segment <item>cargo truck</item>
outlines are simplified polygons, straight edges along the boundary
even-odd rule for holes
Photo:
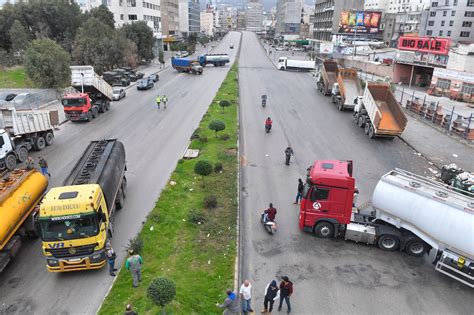
[[[230,62],[230,59],[228,54],[205,54],[207,55],[203,55],[199,56],[198,60],[201,66],[205,67],[208,64],[212,64],[215,66],[224,66],[225,64]]]
[[[73,93],[68,93],[62,98],[62,102],[66,118],[72,121],[78,121],[83,120],[90,121],[97,117],[99,113],[104,113],[110,109],[110,103],[113,98],[113,92],[112,88],[105,80],[95,73],[92,66],[71,66],[71,86],[75,88],[78,91]]]
[[[325,60],[321,65],[317,77],[317,87],[320,92],[324,95],[331,95],[331,90],[333,86],[337,81],[338,71],[338,65],[336,61]]]
[[[307,71],[314,70],[315,68],[315,61],[307,60],[293,60],[289,59],[286,57],[280,57],[279,59],[277,68],[280,70],[294,70]]]
[[[172,63],[172,67],[178,71],[179,72],[184,72],[201,75],[203,72],[203,68],[199,63],[198,61],[184,58],[178,58],[172,57],[171,60]]]
[[[362,98],[358,100],[358,104],[354,107],[354,121],[360,128],[364,128],[365,133],[371,138],[378,137],[386,137],[393,138],[402,134],[407,124],[407,119],[400,105],[395,98],[391,91],[389,83],[375,82],[367,82]]]
[[[355,105],[358,103],[358,99],[362,97],[363,91],[359,81],[357,70],[352,68],[340,68],[338,71],[337,82],[333,85],[331,93],[332,97],[332,102],[337,105],[338,109],[342,111],[346,109],[354,109]]]
[[[11,172],[2,174],[2,178],[0,182],[0,273],[4,270],[8,263],[14,258],[21,248],[24,236],[37,237],[35,223],[39,210],[38,204],[46,191],[48,184],[47,178],[37,171],[33,170],[18,169]]]
[[[28,156],[28,152],[32,149],[39,151],[52,144],[54,139],[53,124],[49,111],[41,110],[16,110],[16,108],[1,109],[0,144],[0,169],[6,168],[12,170],[16,168],[17,162],[25,162]]]
[[[352,176],[353,165],[351,161],[322,160],[314,162],[309,172],[303,194],[299,216],[299,229],[311,232],[322,238],[339,237],[356,242],[376,245],[384,251],[403,251],[412,256],[422,256],[435,249],[434,262],[436,270],[471,287],[474,287],[474,196],[466,196],[437,182],[409,172],[397,169],[385,174],[378,182],[372,196],[372,210],[365,214],[354,206],[355,180]]]
[[[47,262],[47,271],[52,272],[65,272],[92,269],[101,269],[106,263],[106,256],[104,250],[105,243],[112,235],[115,210],[123,207],[126,191],[126,179],[125,175],[126,167],[125,150],[123,144],[115,139],[91,142],[73,168],[61,187],[52,188],[45,196],[40,206],[39,223],[41,233],[43,252]]]

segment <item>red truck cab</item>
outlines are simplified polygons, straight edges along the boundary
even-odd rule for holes
[[[340,225],[350,224],[355,187],[355,180],[352,176],[353,165],[352,161],[326,160],[320,160],[314,162],[313,166],[309,168],[300,208],[299,221],[299,226],[301,230],[313,232],[322,237],[329,237],[334,236],[335,230]]]
[[[85,120],[93,120],[94,113],[92,110],[91,101],[89,95],[86,93],[70,93],[65,95],[62,99],[62,104],[64,108],[64,111],[66,115],[66,118],[72,121]]]

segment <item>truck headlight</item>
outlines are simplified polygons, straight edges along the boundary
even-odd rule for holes
[[[49,266],[58,266],[59,264],[58,260],[54,259],[47,259],[47,262]]]
[[[93,254],[90,259],[92,263],[97,262],[103,260],[103,253],[96,253],[98,254]]]

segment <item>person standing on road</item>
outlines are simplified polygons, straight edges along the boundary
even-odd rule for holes
[[[156,99],[156,101],[158,109],[160,109],[160,105],[162,100],[161,99],[160,95],[158,95]]]
[[[164,109],[166,109],[166,106],[168,99],[166,96],[167,95],[163,95],[162,97],[162,101],[164,105]]]
[[[294,155],[294,153],[290,145],[288,145],[288,146],[285,150],[286,159],[285,163],[286,165],[290,165],[290,160],[292,155]]]
[[[302,198],[302,194],[304,189],[304,185],[302,180],[300,177],[298,180],[298,190],[296,198],[296,202],[295,200],[294,204],[298,204],[301,200]]]
[[[51,175],[48,170],[48,164],[44,158],[40,157],[39,158],[38,163],[42,174],[45,176],[48,175],[48,177],[51,177]]]
[[[249,313],[249,312],[252,313],[253,311],[251,307],[251,288],[252,288],[251,284],[249,280],[245,280],[241,286],[240,291],[240,296],[242,303],[242,311],[245,315]]]
[[[288,309],[287,311],[288,315],[291,311],[291,309],[290,298],[293,292],[293,284],[289,279],[287,276],[282,276],[282,281],[280,285],[280,300],[279,304],[278,311],[281,311],[283,300],[285,300]]]
[[[109,266],[109,273],[111,276],[115,276],[117,274],[114,272],[118,270],[115,268],[115,264],[116,254],[113,248],[112,247],[110,240],[108,240],[106,244],[106,253],[107,259]]]
[[[31,170],[35,169],[35,163],[34,159],[30,156],[28,156],[26,163],[26,168],[27,170]]]
[[[280,291],[275,280],[273,280],[266,286],[265,290],[264,301],[264,309],[260,312],[262,313],[266,313],[271,314],[271,313],[273,309],[274,302],[280,297]]]
[[[125,313],[123,314],[128,315],[138,315],[137,313],[133,311],[132,306],[131,304],[127,304],[126,307]]]
[[[227,296],[223,304],[216,303],[218,304],[215,305],[221,308],[224,309],[223,315],[239,315],[240,311],[239,302],[238,296],[233,292],[229,289],[228,288],[226,292]]]
[[[138,287],[138,285],[141,280],[141,266],[143,263],[143,261],[140,255],[136,254],[135,255],[133,250],[129,250],[129,254],[130,256],[127,260],[125,265],[127,270],[130,270],[132,274],[133,286],[134,287]]]

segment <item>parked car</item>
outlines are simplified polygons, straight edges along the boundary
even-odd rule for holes
[[[136,73],[137,79],[142,79],[143,78],[145,74],[142,72],[141,71],[137,71]]]
[[[159,81],[159,77],[158,73],[154,73],[152,74],[147,78],[150,78],[154,81],[152,82],[156,82]]]
[[[286,49],[283,47],[276,47],[276,49],[274,50],[279,51],[283,51]]]
[[[136,74],[134,70],[133,71],[131,67],[122,67],[121,69],[125,70],[127,75],[128,75],[129,80],[132,82],[138,81],[136,80],[138,79]]]
[[[126,95],[126,93],[124,89],[120,87],[113,87],[112,98],[115,101],[117,101],[125,97]]]
[[[230,44],[230,49],[233,49],[234,47],[234,45],[232,44]]]
[[[150,89],[154,87],[154,82],[152,78],[148,77],[148,78],[141,79],[137,81],[137,90],[145,90]]]

